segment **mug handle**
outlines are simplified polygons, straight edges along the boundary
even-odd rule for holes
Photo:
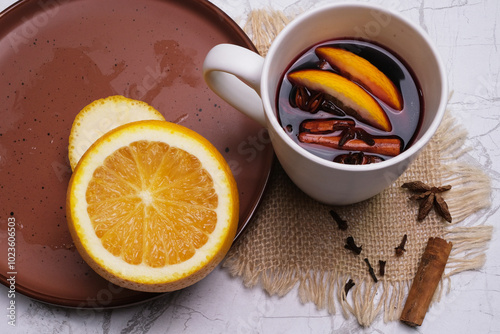
[[[251,50],[238,46],[230,44],[219,44],[212,48],[206,56],[203,66],[203,73],[204,79],[210,89],[232,106],[261,124],[262,126],[266,127],[266,121],[262,101],[260,97],[260,83],[262,70],[264,62],[264,58]]]

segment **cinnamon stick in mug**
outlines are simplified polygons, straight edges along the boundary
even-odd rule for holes
[[[302,122],[300,126],[300,132],[304,132],[316,134],[323,134],[330,133],[335,131],[342,130],[347,127],[354,127],[356,123],[352,120],[348,119],[313,119],[307,120]]]
[[[414,279],[401,315],[400,320],[406,324],[413,327],[421,325],[427,312],[437,287],[441,279],[452,248],[452,243],[440,238],[429,238],[429,240],[419,265],[416,275]]]
[[[360,151],[389,156],[395,156],[402,152],[402,141],[398,138],[374,138],[374,145],[369,145],[362,140],[358,139],[354,139],[347,141],[344,145],[340,145],[341,136],[326,136],[301,132],[298,137],[299,141],[303,143],[317,144],[337,149],[342,149],[350,151]]]

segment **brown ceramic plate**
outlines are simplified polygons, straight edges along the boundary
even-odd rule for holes
[[[239,232],[245,227],[259,202],[270,171],[273,153],[265,132],[258,124],[231,108],[209,90],[202,78],[202,64],[206,54],[213,45],[227,42],[256,50],[250,40],[228,16],[207,1],[198,0],[70,0],[42,1],[19,1],[0,15],[0,277],[3,284],[9,286],[7,278],[14,276],[17,291],[36,299],[59,305],[79,307],[110,307],[126,305],[150,299],[157,295],[125,290],[110,284],[92,271],[82,260],[72,244],[65,217],[65,193],[71,173],[67,156],[68,138],[72,122],[78,111],[95,99],[118,94],[145,101],[164,114],[166,119],[187,126],[209,139],[230,163],[239,187],[241,204]],[[11,267],[8,258],[8,222],[15,219],[15,260]]]

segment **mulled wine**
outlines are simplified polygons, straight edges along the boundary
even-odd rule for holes
[[[398,56],[382,47],[371,42],[349,39],[327,41],[314,46],[303,53],[289,66],[278,89],[277,107],[279,121],[283,128],[296,143],[311,153],[328,160],[346,164],[366,164],[379,162],[398,155],[411,145],[418,132],[423,113],[422,94],[417,81],[411,71]]]

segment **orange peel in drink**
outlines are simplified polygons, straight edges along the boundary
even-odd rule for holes
[[[327,71],[310,69],[306,69],[288,73],[287,78],[294,84],[300,86],[304,86],[311,91],[318,91],[324,93],[332,97],[346,113],[359,120],[378,129],[389,132],[392,130],[392,126],[386,113],[373,97],[362,88],[355,83],[335,73]]]
[[[396,110],[402,110],[403,106],[403,100],[399,91],[392,81],[381,71],[366,59],[346,50],[333,47],[323,46],[315,48],[315,52],[318,57],[327,61],[331,66],[339,71],[341,75],[359,84],[390,107]]]

